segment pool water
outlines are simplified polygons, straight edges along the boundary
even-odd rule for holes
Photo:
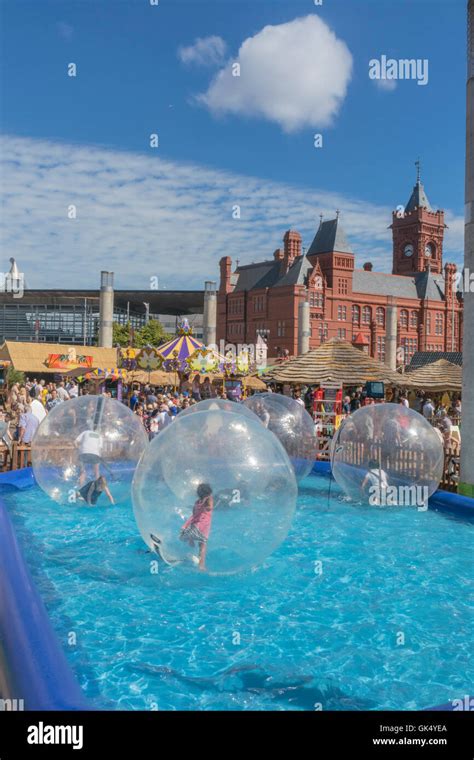
[[[239,576],[208,577],[191,570],[164,567],[159,569],[138,534],[130,504],[104,508],[58,507],[37,488],[4,494],[34,578],[71,665],[86,695],[100,708],[117,709],[298,710],[421,709],[470,694],[474,674],[469,652],[472,618],[468,592],[472,569],[472,522],[434,511],[420,512],[413,509],[376,509],[342,502],[336,485],[324,477],[312,476],[301,482],[297,513],[287,542],[258,569]]]

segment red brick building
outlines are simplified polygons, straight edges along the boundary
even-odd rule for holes
[[[288,350],[294,356],[298,349],[298,306],[301,299],[307,299],[310,305],[311,349],[334,337],[361,342],[361,334],[371,355],[383,361],[385,357],[386,307],[391,301],[398,307],[398,345],[403,347],[407,364],[415,351],[460,351],[462,338],[462,299],[455,289],[456,264],[443,264],[444,212],[432,210],[419,177],[404,211],[392,213],[393,262],[392,274],[375,272],[369,262],[361,269],[355,269],[355,257],[342,227],[338,212],[335,219],[322,221],[307,252],[303,254],[301,234],[290,229],[284,235],[282,248],[275,251],[271,260],[232,268],[232,260],[228,256],[220,259],[220,284],[218,294],[217,337],[231,343],[255,343],[258,333],[266,335],[269,356],[275,356],[279,348]]]

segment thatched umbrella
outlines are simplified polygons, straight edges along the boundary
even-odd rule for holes
[[[284,363],[269,373],[268,378],[279,383],[307,384],[338,383],[342,385],[362,385],[369,381],[381,381],[388,385],[405,386],[405,379],[398,373],[391,370],[384,364],[348,343],[338,339],[332,339],[317,348]]]
[[[418,388],[427,391],[454,391],[461,392],[462,388],[462,367],[441,358],[440,360],[423,366],[418,369],[404,375],[404,385],[411,388]]]
[[[254,375],[250,375],[243,378],[243,383],[245,388],[258,391],[266,391],[267,387],[265,383],[261,379]]]
[[[137,383],[144,384],[149,383],[155,386],[174,385],[175,383],[175,373],[171,372],[166,372],[162,370],[156,370],[149,372],[137,369],[139,370],[127,371],[127,381]]]

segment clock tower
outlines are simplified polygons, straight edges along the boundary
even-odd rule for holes
[[[417,160],[417,180],[405,209],[400,205],[392,215],[393,261],[392,273],[399,275],[412,275],[429,269],[432,273],[442,274],[442,250],[445,225],[444,220],[444,212],[439,210],[435,211],[431,208],[422,183],[420,173],[420,162]]]

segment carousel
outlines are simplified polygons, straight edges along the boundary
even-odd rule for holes
[[[127,370],[128,380],[133,383],[172,386],[174,390],[188,387],[196,378],[209,377],[212,384],[217,390],[218,386],[231,397],[239,398],[245,395],[248,388],[264,390],[266,385],[254,375],[256,368],[247,350],[243,350],[237,356],[231,349],[224,356],[194,337],[189,321],[185,319],[179,324],[176,337],[156,348],[149,346],[139,350],[131,347],[121,350],[122,366]]]

